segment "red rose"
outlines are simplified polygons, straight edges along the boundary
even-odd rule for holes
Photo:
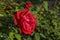
[[[26,2],[25,5],[26,8],[30,8],[32,6],[31,2]]]
[[[31,32],[35,29],[36,21],[35,17],[34,16],[28,9],[24,8],[20,11],[19,9],[14,15],[14,24],[18,26],[19,28],[20,33],[31,34]]]

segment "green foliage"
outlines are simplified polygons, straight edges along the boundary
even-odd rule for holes
[[[4,2],[5,1],[0,1],[0,40],[60,40],[60,16],[58,15],[60,7],[59,8],[60,2],[56,1],[58,2],[55,2],[54,7],[49,9],[48,6],[49,5],[48,2],[49,1],[43,0],[36,0],[37,4],[39,2],[37,1],[41,2],[41,3],[40,7],[39,5],[35,6],[35,4],[28,10],[31,11],[35,16],[37,21],[35,30],[29,35],[22,34],[21,35],[18,31],[17,25],[16,27],[13,23],[13,12],[17,11],[18,10],[23,8],[24,4],[24,1],[26,0],[22,1],[22,0],[18,2],[19,1],[7,0]],[[6,6],[9,2],[11,5],[11,9],[7,10],[9,9],[6,9]],[[33,4],[35,1],[33,2],[32,0]],[[29,0],[29,1],[30,1],[31,0]]]

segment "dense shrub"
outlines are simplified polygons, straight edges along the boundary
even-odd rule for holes
[[[37,21],[35,30],[29,35],[24,34],[20,34],[18,31],[18,27],[14,25],[13,20],[13,13],[20,9],[21,10],[24,6],[24,4],[25,0],[20,0],[22,1],[17,0],[19,1],[16,0],[12,1],[14,0],[9,0],[11,1],[7,0],[6,1],[5,0],[1,1],[0,2],[0,40],[60,40],[60,19],[59,12],[60,8],[59,5],[60,7],[60,2],[58,1],[54,1],[54,2],[51,7],[48,3],[49,3],[49,1],[45,1],[39,0],[41,1],[37,0],[36,1],[32,0],[34,1],[30,0],[31,1],[33,5],[32,6],[29,10],[30,11],[35,15]],[[41,4],[38,5],[39,2]],[[36,2],[37,4],[35,4]]]

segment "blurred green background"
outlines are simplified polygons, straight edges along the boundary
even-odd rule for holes
[[[0,0],[0,40],[60,40],[60,1],[58,0]],[[18,31],[17,25],[16,27],[13,23],[13,13],[20,9],[22,9],[24,6],[24,2],[25,2],[28,1],[32,2],[33,5],[32,6],[29,10],[30,11],[35,15],[37,22],[35,30],[29,35],[22,34],[21,35]],[[9,4],[9,6],[7,9],[7,5]]]

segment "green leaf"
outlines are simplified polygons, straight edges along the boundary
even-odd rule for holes
[[[4,40],[11,40],[9,38],[5,38]]]
[[[41,8],[39,5],[36,10],[38,11],[36,12],[39,12]]]
[[[46,36],[41,33],[40,32],[40,36],[44,38],[46,38]]]
[[[13,40],[14,36],[13,37],[14,33],[12,32],[10,32],[9,35],[10,40]]]
[[[44,7],[47,12],[48,10],[48,2],[47,1],[43,1],[43,7]]]
[[[16,34],[17,32],[18,34],[18,32],[17,28],[12,27]]]
[[[1,14],[0,13],[0,17],[3,17],[5,15]]]
[[[40,40],[40,36],[39,33],[35,33],[34,38],[34,40]]]
[[[21,38],[20,34],[15,34],[15,36],[17,40],[21,40]]]
[[[32,40],[32,38],[30,37],[28,37],[27,40]]]

